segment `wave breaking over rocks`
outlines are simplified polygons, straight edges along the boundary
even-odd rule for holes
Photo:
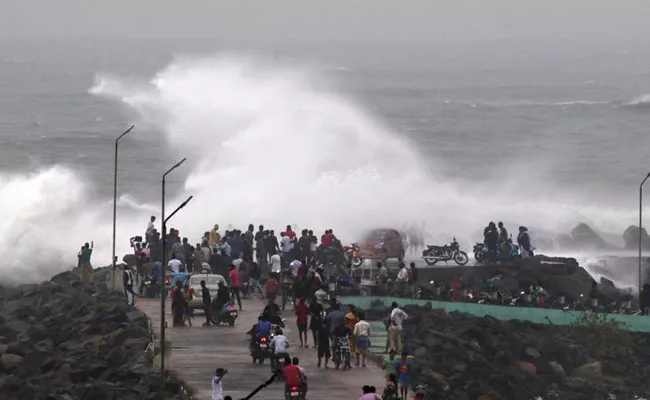
[[[80,399],[105,400],[118,398],[122,400],[137,399],[183,399],[187,396],[182,382],[171,376],[163,376],[152,368],[152,353],[148,351],[152,338],[147,317],[144,313],[126,305],[123,297],[109,293],[104,285],[80,282],[73,273],[65,272],[54,277],[48,282],[0,289],[0,399],[73,400]]]

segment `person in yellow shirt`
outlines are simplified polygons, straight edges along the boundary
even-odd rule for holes
[[[213,229],[210,231],[209,244],[211,248],[214,248],[218,246],[221,241],[221,239],[220,235],[218,231],[219,229],[219,225],[215,224]]]
[[[351,336],[350,336],[349,340],[350,346],[350,353],[356,357],[356,361],[355,365],[359,367],[359,353],[357,347],[357,338],[353,335],[355,326],[359,321],[357,314],[356,306],[350,305],[350,311],[344,316],[346,328]]]

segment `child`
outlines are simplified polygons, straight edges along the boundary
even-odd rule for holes
[[[328,362],[331,357],[330,346],[330,333],[326,326],[323,322],[319,328],[318,335],[318,367],[320,368],[322,359],[324,356],[325,360],[324,368],[328,369]]]
[[[379,366],[380,367],[385,370],[385,376],[387,380],[387,384],[389,381],[389,376],[392,375],[396,375],[395,366],[395,351],[391,349],[389,353],[388,358],[384,358]]]
[[[225,400],[223,397],[223,391],[222,378],[226,375],[228,371],[222,368],[217,368],[214,376],[212,380],[212,395],[211,400]]]
[[[402,352],[401,359],[395,362],[395,369],[399,378],[400,393],[402,398],[406,400],[408,393],[408,386],[410,379],[410,374],[412,367],[412,361],[407,359],[408,355],[407,352]]]
[[[394,373],[387,376],[387,384],[384,390],[383,395],[383,400],[396,400],[399,398],[397,377]]]

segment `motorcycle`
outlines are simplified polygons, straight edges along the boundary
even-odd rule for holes
[[[285,353],[283,353],[275,357],[275,353],[271,358],[270,367],[271,367],[271,371],[274,375],[276,373],[281,373],[282,369],[282,368],[285,364],[285,361],[286,357],[290,357]]]
[[[502,248],[505,247],[501,244],[497,245],[497,249],[496,254],[488,249],[483,243],[477,243],[474,247],[474,256],[477,262],[482,263],[487,263],[493,261],[517,261],[522,257],[519,253],[519,246],[512,243],[512,240],[508,240],[508,245],[509,251],[505,255]]]
[[[330,266],[328,265],[337,266],[347,266],[347,258],[342,247],[340,246],[331,246],[325,247],[321,245],[317,248],[316,252],[315,257],[316,266]]]
[[[335,347],[333,355],[333,361],[337,370],[342,364],[344,369],[350,368],[350,350],[349,341],[347,337],[337,337],[335,340]]]
[[[305,393],[302,392],[299,386],[287,386],[285,389],[285,400],[304,400],[305,398]]]
[[[459,245],[454,236],[452,243],[448,245],[441,246],[427,245],[427,249],[423,250],[422,256],[427,265],[434,265],[439,261],[443,261],[447,262],[450,260],[454,260],[459,265],[465,265],[469,260],[466,252],[460,250]]]
[[[235,323],[238,316],[238,311],[236,306],[231,302],[224,304],[220,310],[216,310],[217,306],[216,301],[212,303],[211,322],[216,325],[222,323],[226,323],[232,327]]]
[[[251,356],[254,364],[257,360],[261,364],[263,364],[266,358],[271,357],[272,353],[270,348],[270,344],[271,338],[263,336],[258,340],[256,341],[251,352]]]
[[[360,252],[360,248],[358,242],[354,242],[349,246],[345,246],[344,251],[345,255],[348,260],[349,264],[350,264],[354,267],[360,267],[363,263],[364,259],[359,256]]]
[[[142,277],[140,282],[139,291],[140,296],[143,297],[152,298],[157,297],[157,293],[159,289],[159,284],[153,282],[151,277],[146,275]]]

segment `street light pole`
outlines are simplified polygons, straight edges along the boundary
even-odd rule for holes
[[[164,362],[165,340],[165,276],[164,272],[166,268],[166,240],[167,242],[166,233],[166,222],[169,218],[165,219],[165,196],[166,176],[186,161],[186,158],[183,158],[163,174],[162,179],[162,198],[161,215],[162,231],[161,235],[162,239],[162,270],[163,272],[161,278],[161,325],[160,329],[161,333],[161,374],[164,374]],[[186,200],[181,206],[174,211],[170,217],[187,204],[191,198]]]
[[[112,263],[113,271],[112,290],[116,289],[115,288],[115,280],[116,274],[115,270],[116,266],[116,227],[117,205],[116,206],[117,198],[117,189],[118,167],[118,150],[119,140],[132,131],[136,127],[133,125],[115,139],[114,164],[114,175],[113,208],[113,220],[112,243]]]
[[[650,178],[650,171],[641,183],[639,187],[639,228],[638,239],[639,243],[638,252],[639,250],[638,257],[638,285],[639,295],[641,294],[642,284],[642,215],[643,187],[644,183]]]

